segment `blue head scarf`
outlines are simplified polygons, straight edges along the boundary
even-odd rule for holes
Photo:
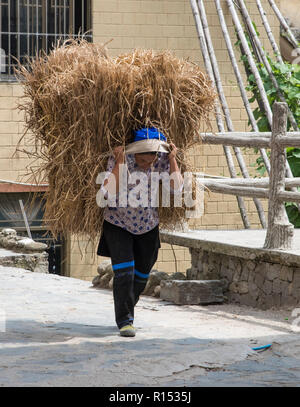
[[[153,127],[148,127],[150,128],[144,128],[134,131],[134,142],[143,140],[152,139],[156,139],[164,141],[167,141],[166,137],[157,129]]]

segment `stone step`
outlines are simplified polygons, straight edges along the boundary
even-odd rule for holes
[[[160,298],[164,300],[173,302],[178,305],[195,305],[217,303],[221,303],[224,301],[223,292],[223,286],[220,280],[162,280],[160,284],[161,288],[160,291]]]

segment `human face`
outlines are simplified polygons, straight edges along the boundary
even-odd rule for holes
[[[152,164],[156,161],[157,157],[156,154],[148,154],[139,153],[135,154],[135,159],[137,164],[141,169],[146,170],[150,168]]]

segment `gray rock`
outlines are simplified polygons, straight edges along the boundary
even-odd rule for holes
[[[143,295],[152,295],[156,286],[159,285],[162,280],[168,280],[170,277],[170,275],[164,272],[161,272],[156,270],[152,270],[150,273],[146,286],[143,292]]]
[[[107,274],[102,275],[100,278],[98,285],[99,288],[108,288],[110,280],[111,280],[111,276],[108,272]]]
[[[257,272],[255,276],[254,281],[257,287],[261,289],[263,288],[264,282],[265,280],[263,275],[259,272]]]
[[[240,280],[243,281],[248,281],[249,274],[249,270],[248,268],[244,266],[244,268],[242,265],[242,272],[241,270]]]
[[[252,270],[253,272],[256,267],[256,263],[253,261],[249,260],[245,262],[245,265],[250,272],[251,272]]]
[[[197,279],[198,270],[197,269],[192,267],[192,268],[187,269],[186,271],[187,279],[189,280],[193,280]]]
[[[96,286],[99,284],[101,276],[99,275],[98,275],[94,277],[92,281],[92,283],[95,287]]]
[[[188,280],[184,281],[180,280],[163,280],[160,284],[161,288],[160,293],[160,297],[161,299],[173,302],[178,305],[189,304],[199,304],[222,303],[224,299],[222,289],[222,283],[218,280]]]
[[[16,242],[16,247],[22,249],[23,249],[26,251],[32,252],[39,251],[37,252],[43,251],[47,249],[47,245],[43,243],[39,242],[35,242],[34,240],[25,238],[27,239],[23,239]]]
[[[108,287],[109,289],[113,289],[113,285],[114,277],[112,277],[109,282]]]
[[[238,282],[232,282],[229,286],[228,288],[230,292],[234,293],[238,293],[239,292],[238,287]]]
[[[154,291],[153,296],[158,298],[160,297],[160,293],[161,289],[160,285],[159,285],[155,287]]]
[[[229,267],[224,264],[221,265],[220,274],[220,278],[224,277],[225,278],[229,281],[232,281],[233,277],[233,275],[234,271],[229,268]]]
[[[267,280],[266,280],[263,286],[263,287],[262,291],[266,294],[268,295],[272,294],[273,288],[273,283],[271,281]]]
[[[185,280],[187,279],[185,274],[181,272],[175,272],[171,274],[170,274],[169,278],[175,280]]]
[[[112,272],[111,260],[104,260],[98,265],[97,270],[98,274],[101,276],[102,276],[111,270]]]
[[[239,259],[235,257],[231,256],[230,256],[228,261],[228,265],[230,269],[237,273],[240,273],[241,271],[241,263]]]
[[[241,281],[237,283],[238,285],[238,291],[240,294],[244,294],[248,293],[249,289],[248,287],[248,283],[244,281]]]
[[[0,247],[1,247],[18,252],[27,253],[38,252],[42,252],[47,249],[47,245],[43,243],[35,241],[27,237],[19,236],[15,233],[17,232],[13,229],[4,229],[0,234]]]
[[[45,251],[41,253],[29,254],[30,253],[13,256],[0,257],[0,265],[8,267],[17,267],[32,271],[33,272],[48,273],[48,255]]]
[[[239,299],[239,303],[242,305],[244,305],[252,307],[256,307],[257,303],[255,298],[252,297],[250,293],[246,293],[246,294],[241,295]]]
[[[264,301],[264,309],[269,309],[273,307],[275,308],[279,308],[281,305],[281,294],[277,293],[270,295],[265,296]]]
[[[202,272],[203,270],[203,264],[202,259],[198,259],[196,267],[195,268],[199,271],[197,272]]]
[[[17,236],[17,234],[16,230],[15,230],[11,228],[5,228],[7,229],[3,229],[1,233],[5,236]]]
[[[293,284],[295,288],[300,288],[300,268],[295,268],[294,271]]]
[[[280,294],[281,292],[281,282],[279,278],[277,278],[273,280],[273,285],[272,290],[274,294]]]
[[[259,290],[256,284],[251,282],[249,284],[248,282],[249,293],[251,297],[255,300],[257,300],[259,294]]]
[[[292,282],[293,280],[293,276],[294,272],[292,267],[287,267],[289,266],[282,265],[280,272],[279,278],[284,281]]]
[[[281,268],[281,264],[277,264],[265,263],[266,265],[266,279],[272,281],[277,278],[279,278]]]

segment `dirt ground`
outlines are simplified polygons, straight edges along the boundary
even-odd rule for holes
[[[115,325],[112,292],[104,289],[95,289],[90,282],[49,274],[41,274],[19,269],[0,266],[1,279],[0,294],[1,303],[0,316],[0,386],[152,386],[300,386],[300,334],[290,310],[266,311],[226,304],[203,306],[179,306],[154,298],[143,296],[136,307],[135,324],[138,334],[133,338],[121,338]],[[272,344],[271,348],[264,351],[257,351],[252,348]]]

